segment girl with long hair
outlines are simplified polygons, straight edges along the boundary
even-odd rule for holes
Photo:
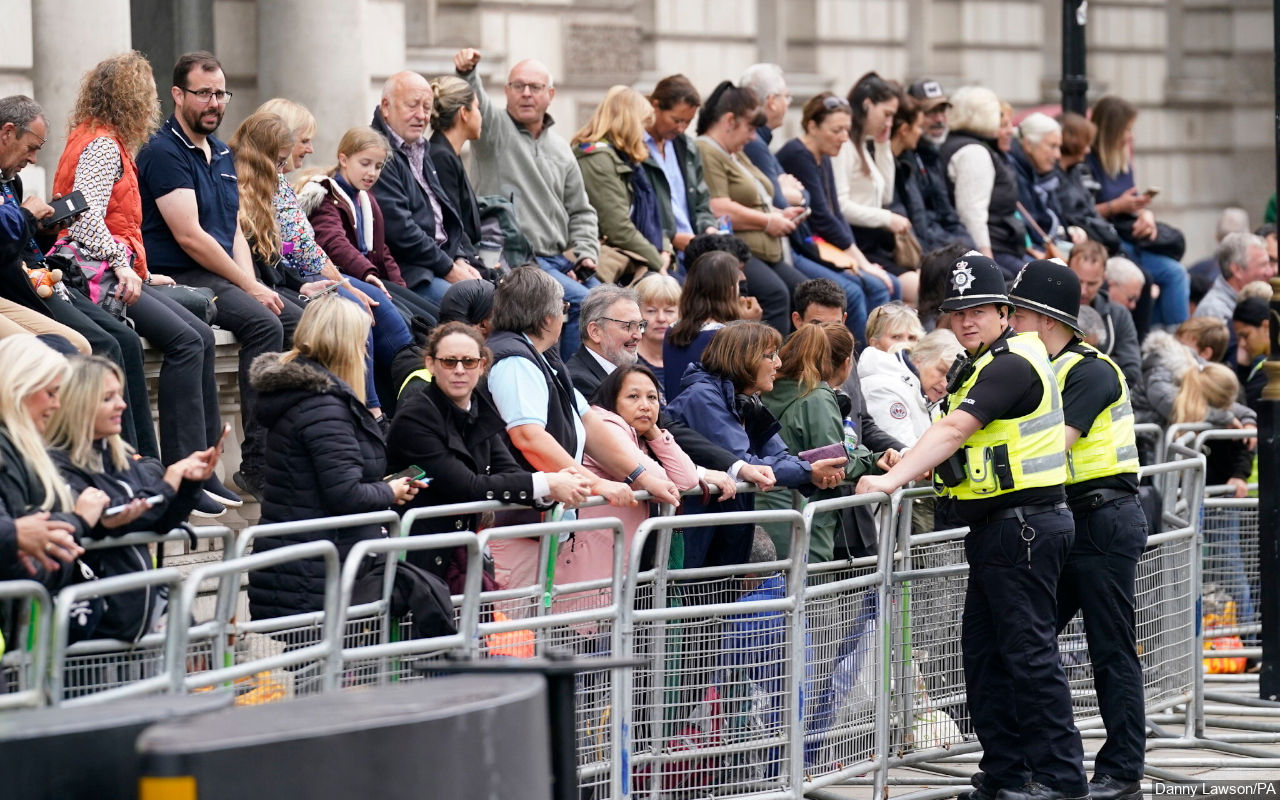
[[[386,446],[380,429],[365,403],[365,345],[371,318],[357,304],[329,293],[309,302],[294,333],[292,349],[282,354],[263,354],[252,363],[251,380],[260,397],[256,410],[267,433],[262,514],[263,523],[322,518],[382,510],[412,499],[422,484],[408,478],[382,481],[387,471]],[[289,563],[251,574],[249,591],[250,609],[256,619],[321,609],[324,595],[323,568],[315,561]],[[384,536],[380,525],[369,524],[315,533],[268,536],[254,541],[257,553],[322,536],[336,544],[343,560],[356,541]]]
[[[385,291],[371,284],[341,275],[315,240],[314,232],[284,174],[292,160],[293,146],[297,136],[280,116],[267,112],[255,112],[240,125],[228,143],[234,152],[240,189],[240,211],[241,223],[257,263],[273,266],[281,273],[285,285],[297,288],[302,295],[316,292],[315,283],[334,281],[347,284],[336,290],[342,296],[363,306],[377,323],[372,329],[368,358],[388,372],[395,354],[412,341],[407,326]],[[376,418],[382,416],[381,404],[371,369],[366,371],[365,400]]]
[[[730,253],[715,251],[700,256],[691,264],[680,296],[678,320],[669,330],[663,344],[664,390],[668,403],[679,395],[686,370],[690,364],[699,360],[704,349],[717,331],[730,322],[739,319],[739,282],[742,274],[739,260]]]
[[[365,282],[385,292],[404,317],[410,319],[419,316],[434,324],[439,312],[438,306],[422,298],[407,287],[399,267],[386,244],[384,217],[376,199],[370,190],[377,181],[390,153],[390,145],[382,134],[367,125],[348,129],[340,140],[337,152],[337,165],[310,176],[299,190],[298,201],[313,228],[315,241],[343,274]]]
[[[848,328],[837,322],[803,325],[779,349],[780,365],[771,390],[760,395],[764,405],[780,424],[779,434],[791,453],[844,442],[844,421],[835,392],[849,377],[853,368],[854,339]],[[827,512],[815,516],[810,537],[809,559],[814,564],[834,559],[836,527],[839,513]],[[845,444],[847,459],[843,466],[843,479],[855,480],[863,474],[880,471],[876,466],[877,457],[860,444],[852,447]],[[792,498],[790,490],[778,490],[756,495],[756,509],[791,508]],[[773,524],[764,526],[774,541],[779,557],[786,558],[790,553],[791,526]],[[841,495],[841,488],[822,488],[811,496],[812,500]]]
[[[206,449],[217,441],[222,429],[215,376],[214,336],[211,328],[168,294],[174,280],[149,270],[141,233],[141,198],[134,155],[160,123],[160,110],[151,68],[142,53],[131,51],[106,59],[85,74],[69,123],[71,132],[55,173],[54,193],[82,192],[91,207],[67,231],[66,242],[83,256],[108,262],[117,283],[117,292],[137,333],[164,352],[158,380],[158,398],[161,461],[173,465],[190,452]],[[242,500],[211,474],[204,485],[209,497],[197,503],[198,514],[220,514],[223,506],[240,507]],[[129,411],[139,429],[153,430],[145,382],[133,377],[125,381],[131,401]]]
[[[737,321],[717,330],[701,355],[685,376],[683,392],[668,404],[667,413],[734,453],[738,460],[767,469],[757,487],[767,491],[777,485],[809,491],[803,487],[834,488],[844,478],[845,455],[808,463],[789,452],[779,433],[780,423],[760,400],[760,394],[773,391],[779,360],[780,333],[761,323]],[[745,563],[750,549],[751,525],[685,529],[685,568]],[[738,495],[734,499],[708,505],[695,498],[687,498],[684,505],[689,514],[717,511],[747,510],[752,505],[751,495]]]
[[[1187,319],[1190,285],[1188,273],[1180,263],[1182,247],[1157,241],[1160,232],[1155,215],[1149,207],[1155,192],[1138,193],[1133,170],[1133,130],[1138,114],[1134,106],[1120,97],[1108,94],[1095,102],[1090,119],[1097,127],[1096,139],[1084,160],[1098,186],[1094,193],[1098,213],[1113,223],[1121,239],[1121,248],[1138,263],[1151,281],[1160,287],[1159,299],[1151,300],[1149,286],[1144,289],[1135,313],[1140,334],[1146,331],[1145,311],[1152,325],[1173,327]]]
[[[588,122],[576,133],[571,141],[589,200],[597,212],[600,238],[612,247],[634,253],[642,258],[650,271],[666,273],[675,250],[664,234],[661,207],[653,186],[641,164],[650,157],[644,134],[654,116],[653,106],[645,96],[629,87],[619,85],[610,88]]]

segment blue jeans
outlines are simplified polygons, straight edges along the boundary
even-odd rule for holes
[[[1151,318],[1152,325],[1175,326],[1183,322],[1188,318],[1189,288],[1189,276],[1186,269],[1177,261],[1169,257],[1140,250],[1128,242],[1122,242],[1122,250],[1137,262],[1149,279],[1160,287],[1160,295],[1154,302]]]
[[[590,287],[600,285],[600,281],[593,277],[584,284],[566,274],[573,266],[566,256],[560,255],[535,256],[539,266],[553,277],[564,289],[564,299],[570,303],[567,320],[563,328],[560,342],[561,358],[566,361],[578,350],[581,344],[578,324],[581,302],[585,299]]]

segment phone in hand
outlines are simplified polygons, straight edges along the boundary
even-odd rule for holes
[[[47,228],[60,226],[64,223],[80,215],[89,210],[89,205],[81,191],[75,190],[48,203],[54,210],[52,216],[40,221],[40,225]]]
[[[104,510],[103,517],[109,517],[117,515],[127,510],[129,503],[119,505],[110,507]],[[153,508],[166,500],[164,495],[158,494],[144,498],[148,508]]]
[[[1156,197],[1160,193],[1161,189],[1158,187],[1148,187],[1142,194],[1149,199]]]
[[[425,470],[415,464],[410,466],[394,474],[384,477],[384,482],[392,482],[404,478],[421,482],[426,485],[430,485],[431,479],[426,477]]]
[[[807,219],[812,213],[812,207],[807,207],[799,214],[793,218],[793,222],[797,225]]]
[[[221,433],[218,440],[215,445],[215,449],[217,452],[221,452],[224,443],[227,437],[230,433],[232,429],[232,425],[229,423],[224,423]]]

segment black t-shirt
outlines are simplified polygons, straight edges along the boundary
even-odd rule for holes
[[[1039,376],[1031,364],[1023,358],[1010,353],[997,354],[979,374],[975,382],[958,408],[978,419],[984,427],[994,420],[1018,418],[1033,413],[1041,402],[1043,390]],[[956,501],[955,506],[956,515],[971,525],[978,523],[996,511],[1027,505],[1050,505],[1065,500],[1065,495],[1061,485],[1020,490],[988,499]]]
[[[1086,356],[1073,366],[1067,376],[1062,392],[1062,399],[1065,424],[1080,431],[1082,438],[1087,437],[1095,419],[1107,408],[1121,397],[1121,387],[1119,377],[1112,366],[1095,357]],[[1104,488],[1137,493],[1138,486],[1136,473],[1126,473],[1121,475],[1102,477],[1067,486],[1066,490],[1069,499],[1074,500]]]

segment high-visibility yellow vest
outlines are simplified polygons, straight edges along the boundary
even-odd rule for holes
[[[1031,365],[1040,380],[1042,389],[1040,403],[1032,413],[1018,418],[993,420],[968,438],[962,448],[965,478],[955,487],[939,486],[939,493],[960,500],[988,499],[1021,490],[1063,485],[1067,477],[1065,435],[1060,395],[1045,348],[1035,334],[1014,334],[1001,339],[976,359],[971,373],[958,389],[947,398],[947,409],[960,408],[982,371],[997,357],[1021,357]]]
[[[397,394],[402,394],[404,390],[413,379],[418,378],[427,382],[432,382],[432,374],[427,368],[423,367],[408,374],[402,383]]]
[[[1122,371],[1110,358],[1088,345],[1080,343],[1072,347],[1055,359],[1052,364],[1060,391],[1065,386],[1069,371],[1086,358],[1096,358],[1108,364],[1116,373],[1121,389],[1120,398],[1100,412],[1087,431],[1083,431],[1068,453],[1068,484],[1074,484],[1098,478],[1127,473],[1136,473],[1140,467],[1134,429],[1134,417],[1126,381]]]

